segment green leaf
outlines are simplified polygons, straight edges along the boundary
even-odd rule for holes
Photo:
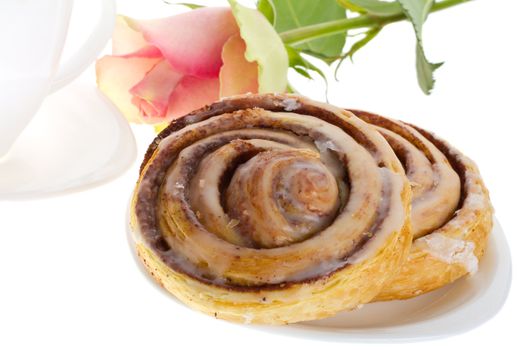
[[[401,5],[406,16],[410,20],[414,27],[418,40],[422,40],[422,27],[433,4],[435,0],[397,0]]]
[[[346,11],[333,0],[271,0],[274,5],[276,13],[275,26],[276,30],[280,33],[290,30],[314,24],[346,18]],[[330,36],[313,40],[304,44],[297,46],[297,48],[304,51],[309,54],[321,55],[327,57],[339,56],[345,44],[346,32]]]
[[[444,63],[433,63],[429,62],[425,55],[422,40],[422,28],[429,12],[434,3],[434,0],[397,0],[401,5],[405,14],[412,24],[413,25],[416,37],[416,67],[419,86],[425,94],[430,94],[434,86],[435,80],[433,75],[435,70],[439,68]]]
[[[257,3],[257,10],[261,12],[268,20],[272,25],[275,25],[275,19],[276,15],[275,11],[275,7],[272,1],[273,0],[258,0]]]
[[[357,52],[377,36],[377,34],[381,31],[382,27],[374,27],[366,32],[363,38],[357,41],[352,45],[350,49],[346,54],[346,56],[350,58],[352,62],[353,56],[356,52]]]
[[[363,13],[367,13],[378,16],[389,16],[397,14],[402,12],[401,5],[397,2],[391,2],[376,0],[337,0],[339,4],[348,9],[355,12]]]
[[[327,78],[320,68],[314,65],[302,56],[300,52],[293,48],[286,44],[286,52],[288,53],[289,61],[289,66],[293,68],[296,72],[308,79],[314,79],[309,73],[309,71],[313,71],[323,78],[326,86],[326,95],[327,97],[328,83]]]
[[[189,3],[184,3],[186,2],[179,3],[166,0],[163,0],[165,3],[173,5],[178,5],[185,6],[191,9],[195,9],[200,8],[206,7],[205,6],[197,4]]]
[[[259,89],[259,93],[270,92],[285,92],[287,85],[287,74],[289,61],[287,52],[281,39],[273,27],[263,15],[257,10],[242,6],[235,0],[228,0],[237,23],[240,29],[240,34],[246,45],[245,58],[250,62],[257,62],[259,69],[258,75]]]
[[[433,88],[435,81],[433,74],[435,70],[442,66],[443,62],[437,63],[430,63],[426,58],[423,49],[421,45],[416,45],[416,66],[419,86],[425,94],[429,94]]]
[[[377,34],[381,31],[382,27],[375,27],[365,32],[363,38],[355,42],[351,47],[348,52],[343,55],[340,60],[335,69],[335,79],[337,79],[337,73],[341,65],[348,56],[352,62],[353,60],[353,55],[366,45],[373,39],[377,36]]]
[[[334,56],[325,56],[321,54],[317,53],[313,51],[301,49],[299,52],[312,56],[319,59],[323,61],[327,64],[329,65],[331,64],[338,59],[342,58],[342,54],[341,54]]]
[[[298,67],[293,67],[294,70],[301,75],[308,79],[313,79],[309,73],[308,72],[308,71],[302,68]]]
[[[323,79],[327,81],[325,74],[317,67],[303,57],[300,52],[290,46],[286,45],[286,52],[288,53],[289,61],[289,66],[293,68],[300,73],[298,69],[302,69],[305,71],[310,70],[315,72],[320,75]],[[302,72],[301,74],[305,76]],[[311,78],[311,76],[308,77]]]
[[[344,0],[337,0],[337,3],[346,9],[351,11],[354,12],[362,13],[366,13],[366,10],[363,8],[354,4],[352,1]]]

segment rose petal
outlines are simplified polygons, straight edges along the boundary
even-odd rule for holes
[[[246,45],[239,35],[237,34],[228,39],[223,48],[222,53],[223,66],[221,68],[219,76],[220,82],[220,97],[236,95],[249,92],[256,93],[258,90],[258,66],[256,62],[248,62],[245,57]]]
[[[126,57],[128,58],[133,57],[154,58],[163,58],[163,57],[160,51],[156,47],[148,45],[136,51],[124,55],[120,55],[117,57]]]
[[[218,99],[219,91],[219,81],[217,78],[213,79],[202,79],[191,76],[185,76],[176,87],[170,99],[167,119],[170,120],[177,118],[203,106],[211,103]]]
[[[137,30],[131,26],[131,19],[125,16],[117,15],[115,25],[112,38],[112,51],[114,55],[126,55],[137,51],[149,45],[144,38],[141,32]]]
[[[131,87],[135,86],[150,69],[161,59],[157,58],[125,57],[106,56],[97,61],[96,66],[97,83],[99,88],[118,108],[129,121],[139,123],[144,122],[141,117],[139,109],[131,103],[132,96],[129,91]]]
[[[133,97],[131,102],[139,108],[144,118],[162,118],[166,115],[170,97],[177,85],[183,77],[183,74],[174,71],[170,65],[166,60],[161,60],[147,72],[145,76],[140,82],[129,90]]]
[[[150,45],[144,38],[141,32],[134,28],[133,20],[124,16],[118,15],[116,18],[116,22],[112,38],[112,53],[117,56],[132,57],[162,57],[160,50],[154,46]]]
[[[139,29],[148,43],[157,47],[176,71],[201,78],[217,78],[222,64],[221,51],[224,44],[228,38],[239,31],[237,25],[229,8],[208,7],[194,10],[174,16],[162,19],[137,21],[132,19],[128,21],[130,27]]]
[[[278,34],[265,17],[258,11],[241,5],[235,0],[228,0],[232,8],[233,13],[240,28],[240,35],[246,44],[246,59],[251,62],[257,62],[259,66],[259,92],[282,92],[286,90],[287,84],[287,74],[289,63],[288,56],[283,43]]]

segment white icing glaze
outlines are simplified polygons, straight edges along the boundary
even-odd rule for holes
[[[332,151],[339,153],[343,153],[337,145],[333,141],[329,140],[323,141],[319,140],[315,140],[314,144],[320,152],[321,160],[331,172],[337,179],[343,179],[345,176],[345,169],[342,162],[338,159]]]
[[[299,103],[297,99],[293,98],[287,98],[283,100],[282,101],[281,103],[284,108],[285,111],[292,111],[297,109],[300,108],[301,104]]]
[[[243,315],[245,325],[246,324],[251,324],[254,319],[254,315],[252,314],[247,313]]]
[[[411,182],[413,195],[411,219],[414,237],[420,237],[431,232],[445,223],[449,220],[457,207],[460,199],[461,189],[460,178],[445,156],[435,145],[414,129],[400,122],[392,121],[397,124],[426,148],[427,152],[423,151],[416,143],[395,132],[380,126],[378,130],[386,136],[395,149],[403,149],[406,174]]]
[[[362,249],[346,260],[350,264],[355,264],[360,263],[367,259],[374,257],[384,246],[390,234],[401,229],[401,223],[405,221],[405,208],[404,208],[400,197],[404,187],[404,175],[396,174],[386,168],[380,168],[380,173],[384,186],[392,186],[392,190],[390,198],[384,203],[380,197],[380,205],[385,206],[389,211],[386,217],[376,235],[368,241]]]
[[[322,275],[328,273],[335,270],[340,267],[345,265],[348,261],[346,262],[340,258],[335,260],[331,260],[325,261],[315,262],[311,269],[304,270],[299,272],[295,274],[290,278],[293,280],[304,280],[315,276],[316,275]]]
[[[340,149],[333,141],[329,140],[324,141],[318,140],[316,140],[315,143],[320,152],[324,152],[327,150],[340,151]]]
[[[358,125],[380,150],[371,154],[340,128],[323,122],[317,118],[289,113],[276,113],[260,110],[248,110],[237,118],[230,114],[224,114],[186,127],[162,140],[157,149],[158,154],[198,126],[207,131],[206,139],[213,133],[220,133],[231,127],[254,127],[253,118],[261,117],[261,123],[268,122],[275,126],[278,121],[289,126],[296,133],[299,127],[309,131],[309,137],[323,135],[333,142],[325,145],[336,148],[335,152],[348,154],[348,174],[354,184],[349,193],[349,200],[334,223],[318,234],[302,242],[278,248],[259,250],[241,246],[238,251],[231,242],[221,239],[198,225],[191,224],[187,218],[190,210],[180,206],[167,206],[165,200],[180,200],[176,193],[176,181],[180,178],[178,169],[172,169],[167,176],[162,189],[172,197],[164,197],[163,208],[174,213],[178,220],[167,222],[178,228],[164,237],[172,248],[170,254],[187,272],[195,269],[190,263],[208,265],[218,281],[225,278],[236,279],[252,284],[292,282],[301,274],[311,277],[319,275],[321,266],[313,267],[316,261],[327,261],[326,272],[330,271],[344,263],[340,258],[348,251],[353,248],[356,237],[364,234],[376,215],[384,177],[390,177],[393,183],[391,197],[385,201],[390,207],[390,211],[374,236],[361,251],[364,259],[369,258],[378,252],[391,234],[400,230],[405,221],[405,217],[401,202],[401,194],[404,183],[404,176],[387,169],[381,169],[380,176],[376,176],[377,164],[379,159],[397,169],[399,164],[392,153],[383,149],[386,145],[382,137],[374,131],[362,127],[365,123],[350,117],[349,123]],[[207,177],[203,194],[211,187]],[[188,236],[183,236],[182,232],[188,232]],[[278,264],[282,260],[287,264]]]
[[[478,258],[474,255],[475,244],[470,241],[466,241],[459,239],[451,238],[439,233],[435,233],[419,238],[414,242],[418,245],[425,251],[436,258],[446,263],[451,264],[457,263],[463,265],[463,266],[469,274],[473,274],[477,272],[478,268]]]
[[[483,191],[482,187],[478,181],[480,181],[480,175],[473,171],[466,171],[466,185],[470,190],[463,204],[463,206],[470,210],[481,210],[485,208],[489,203],[486,196]]]
[[[276,194],[276,198],[280,198],[283,194],[285,198],[289,198],[290,194],[292,183],[289,179],[296,176],[300,172],[310,172],[312,171],[316,173],[325,172],[325,168],[317,163],[311,162],[294,162],[289,168],[283,169],[283,173],[282,175],[285,181],[282,182],[282,187],[279,188]],[[311,203],[300,202],[294,199],[291,204],[298,209],[295,215],[299,220],[317,223],[322,222],[322,213],[318,214],[307,210],[311,208]],[[294,232],[291,234],[303,236],[307,234],[301,227],[297,227],[296,229],[303,232]],[[290,218],[290,213],[285,213],[281,206],[280,210],[286,218]],[[343,180],[335,178],[336,183]],[[334,184],[329,183],[329,187]],[[317,193],[313,192],[311,193],[315,194]]]
[[[479,193],[470,193],[466,198],[465,202],[464,204],[471,209],[475,210],[478,209],[482,209],[485,207],[486,203],[486,198],[483,194]]]
[[[459,238],[464,238],[469,236],[472,231],[473,223],[476,222],[478,214],[482,211],[487,210],[493,210],[487,194],[486,194],[480,178],[480,174],[471,169],[466,172],[466,180],[464,185],[467,195],[461,207],[455,211],[455,217],[442,228],[438,230],[446,232],[446,231],[452,229],[456,231]],[[466,157],[463,157],[463,162],[470,165],[476,170],[476,166]]]

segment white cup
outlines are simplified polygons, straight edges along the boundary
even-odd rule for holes
[[[74,0],[0,0],[0,157],[5,155],[35,114],[46,96],[69,83],[93,62],[111,36],[115,20],[115,0],[101,0],[102,14],[92,33],[80,49],[66,62],[60,64],[60,58],[64,45]]]

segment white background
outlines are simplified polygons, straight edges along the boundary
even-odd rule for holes
[[[151,285],[135,264],[128,245],[125,230],[125,218],[128,199],[137,178],[138,165],[146,146],[153,138],[152,129],[134,125],[139,151],[138,161],[120,178],[93,190],[42,200],[10,202],[0,202],[0,348],[114,348],[177,349],[197,347],[254,348],[289,347],[293,349],[308,349],[318,347],[352,347],[371,349],[377,346],[366,344],[337,344],[260,332],[255,327],[244,327],[213,319],[186,309]],[[417,85],[414,68],[414,36],[409,22],[390,25],[368,46],[355,56],[355,64],[345,63],[341,69],[339,83],[331,80],[329,102],[339,105],[364,109],[413,122],[438,133],[474,159],[478,163],[491,193],[497,216],[503,227],[513,254],[518,240],[516,236],[518,199],[517,180],[518,70],[518,54],[516,48],[518,1],[478,0],[430,16],[425,28],[425,49],[432,61],[447,61],[438,72],[436,88],[431,96],[423,96]],[[516,335],[518,296],[514,285],[506,304],[498,315],[482,326],[462,335],[420,344],[385,345],[393,349],[484,348],[517,346]],[[163,4],[160,0],[119,0],[119,12],[136,18],[166,16],[186,9]],[[70,36],[65,55],[73,51],[91,28],[96,11],[86,0],[77,0],[77,7],[72,19]],[[304,83],[295,80],[301,92],[315,99],[324,99],[323,86],[320,82]],[[95,84],[95,76],[91,68],[80,79]],[[225,1],[204,1],[211,4]]]

